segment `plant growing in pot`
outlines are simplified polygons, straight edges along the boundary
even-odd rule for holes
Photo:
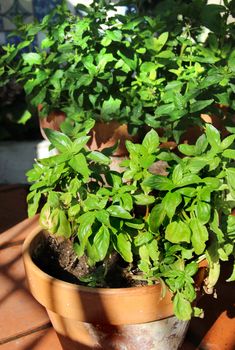
[[[63,2],[54,12],[44,18],[41,23],[18,24],[15,34],[22,38],[21,44],[4,46],[5,53],[2,57],[0,74],[2,82],[13,76],[21,82],[25,89],[30,112],[36,111],[40,105],[40,116],[45,117],[58,129],[57,120],[64,119],[66,112],[69,117],[81,122],[91,117],[102,122],[108,123],[112,121],[128,125],[129,131],[140,132],[145,125],[155,128],[163,127],[166,137],[174,137],[178,143],[181,134],[188,125],[202,125],[200,114],[213,114],[219,109],[214,105],[222,104],[228,108],[228,112],[234,112],[234,34],[233,23],[227,23],[228,16],[233,14],[231,4],[226,2],[224,6],[208,5],[205,0],[184,4],[180,1],[168,1],[168,11],[164,8],[161,1],[157,9],[158,16],[146,16],[138,12],[122,15],[115,13],[109,17],[109,10],[115,10],[115,6],[104,1],[94,1],[90,7],[81,6],[77,8],[83,11],[83,18],[71,13]],[[39,32],[44,32],[45,38],[39,46],[32,49],[32,45]],[[205,31],[211,31],[204,41],[200,39]],[[177,9],[178,18],[170,9]]]
[[[127,349],[137,348],[148,349],[177,349],[181,341],[179,337],[191,317],[201,315],[202,311],[194,305],[197,294],[194,278],[203,259],[207,260],[209,267],[204,289],[211,293],[220,273],[220,262],[234,256],[235,217],[231,215],[235,194],[234,144],[235,134],[221,140],[218,130],[208,124],[203,134],[194,145],[183,144],[178,147],[184,157],[180,157],[171,152],[159,149],[159,136],[153,129],[148,133],[141,144],[126,142],[130,157],[122,163],[124,170],[121,174],[109,169],[111,148],[101,152],[91,151],[85,146],[89,138],[79,124],[67,134],[46,129],[46,134],[52,145],[58,149],[59,155],[37,161],[33,169],[28,172],[28,180],[33,183],[28,196],[29,216],[37,213],[40,197],[45,198],[40,214],[41,231],[32,234],[25,240],[23,256],[30,289],[35,298],[46,307],[55,329],[69,349],[75,347],[101,349],[121,348],[124,344]],[[165,174],[159,175],[159,166],[163,161]],[[234,271],[229,280],[235,280]]]

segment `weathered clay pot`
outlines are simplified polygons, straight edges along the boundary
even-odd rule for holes
[[[116,350],[134,350],[138,349],[145,350],[176,350],[180,345],[187,330],[188,322],[180,321],[173,315],[171,296],[169,291],[163,296],[160,284],[151,286],[147,286],[127,288],[93,288],[81,286],[65,282],[52,277],[41,270],[32,260],[32,256],[41,248],[45,241],[43,232],[39,228],[37,232],[33,232],[27,237],[23,246],[23,257],[29,288],[32,294],[41,304],[45,306],[62,345],[64,350],[86,350],[93,349]]]
[[[49,116],[43,118],[39,118],[39,124],[41,133],[44,139],[48,139],[47,138],[43,129],[47,128],[52,129],[58,131],[60,130],[60,124],[65,120],[66,116],[66,115],[63,111],[57,110],[52,112],[48,115]],[[40,106],[39,109],[40,111]]]
[[[128,129],[126,124],[121,124],[116,121],[112,121],[107,123],[101,122],[96,122],[95,126],[91,131],[91,139],[88,145],[91,150],[101,150],[105,148],[114,146],[118,140],[119,144],[114,156],[126,156],[127,152],[125,145],[126,140],[137,141],[138,137],[137,136],[133,137],[128,133]]]

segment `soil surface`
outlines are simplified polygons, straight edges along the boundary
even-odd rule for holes
[[[140,279],[140,272],[136,266],[132,265],[131,266],[121,259],[119,255],[115,252],[107,258],[105,262],[98,264],[94,267],[89,267],[87,259],[85,255],[78,259],[77,255],[74,251],[72,241],[46,236],[44,243],[33,258],[38,267],[53,277],[57,278],[64,281],[81,285],[89,285],[94,287],[113,288],[117,288],[146,285],[148,283]]]

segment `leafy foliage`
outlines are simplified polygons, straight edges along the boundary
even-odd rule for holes
[[[229,1],[222,5],[208,5],[205,0],[194,0],[188,3],[177,0],[160,1],[156,9],[156,16],[135,11],[123,15],[117,14],[115,6],[102,1],[94,1],[90,7],[77,6],[83,17],[69,13],[64,2],[40,22],[26,24],[19,22],[15,33],[23,40],[18,44],[3,46],[4,53],[0,61],[1,85],[14,78],[21,82],[24,86],[30,111],[34,111],[40,105],[44,106],[39,113],[45,117],[51,110],[60,109],[68,113],[69,117],[79,121],[86,120],[90,117],[107,121],[114,119],[126,123],[135,130],[143,124],[154,128],[163,127],[167,130],[166,134],[178,139],[187,124],[200,124],[200,113],[224,113],[215,107],[218,103],[230,108],[227,113],[234,112],[235,71],[234,66],[234,47],[235,37],[233,23],[228,23],[228,17],[233,15],[233,7]],[[34,39],[39,31],[44,33],[45,37],[40,46],[32,50]],[[111,16],[109,10],[115,11]]]
[[[184,320],[199,313],[198,309],[191,306],[196,297],[193,278],[198,268],[198,261],[206,256],[209,264],[209,274],[207,284],[208,290],[212,289],[218,278],[220,261],[228,260],[230,255],[234,255],[235,221],[231,213],[235,205],[234,160],[231,156],[233,149],[235,136],[231,135],[222,140],[218,131],[211,124],[206,125],[205,132],[189,150],[182,145],[178,148],[187,154],[183,159],[168,151],[168,175],[164,176],[151,173],[151,166],[166,154],[159,146],[159,136],[153,129],[148,133],[141,144],[135,144],[127,140],[126,144],[130,157],[122,162],[124,170],[121,174],[109,169],[109,157],[104,152],[90,151],[85,145],[88,139],[86,135],[92,124],[88,120],[86,127],[82,129],[80,124],[71,126],[73,133],[46,131],[51,144],[58,149],[59,154],[49,158],[36,161],[34,168],[27,173],[29,182],[33,182],[28,196],[29,212],[30,217],[37,212],[40,198],[45,197],[45,203],[40,214],[41,225],[51,234],[72,240],[76,254],[81,257],[85,254],[91,267],[101,263],[105,266],[107,257],[115,251],[129,264],[140,271],[143,279],[150,284],[163,280],[173,294],[174,310],[177,317]],[[234,280],[234,272],[229,279]],[[89,276],[84,278],[89,282]]]

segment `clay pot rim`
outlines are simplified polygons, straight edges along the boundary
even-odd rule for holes
[[[48,279],[52,282],[54,286],[62,287],[68,289],[76,289],[80,292],[95,294],[97,293],[100,294],[110,295],[119,293],[125,295],[131,293],[136,295],[145,293],[148,294],[156,293],[156,290],[161,290],[161,286],[160,282],[154,285],[150,285],[134,287],[114,288],[89,287],[64,281],[50,275],[43,271],[36,265],[32,259],[31,255],[32,251],[32,245],[34,241],[39,235],[43,235],[43,229],[39,226],[27,236],[23,244],[22,249],[23,260],[25,265],[30,264],[32,269],[34,270],[35,274],[40,275],[44,279]]]
[[[34,270],[35,274],[40,275],[44,279],[50,280],[53,284],[55,286],[73,290],[75,289],[80,292],[91,294],[103,294],[107,296],[119,293],[123,295],[128,295],[131,291],[131,293],[136,295],[143,294],[155,294],[157,290],[161,293],[162,287],[160,281],[154,285],[139,286],[135,287],[112,288],[90,287],[80,285],[64,281],[50,275],[43,271],[36,265],[32,259],[31,255],[32,251],[32,245],[37,236],[41,235],[45,235],[43,229],[38,225],[26,238],[23,244],[22,249],[23,260],[25,265],[30,264],[32,269]],[[208,263],[205,257],[198,264],[200,268],[208,268]],[[167,287],[168,293],[172,294],[168,288]]]

